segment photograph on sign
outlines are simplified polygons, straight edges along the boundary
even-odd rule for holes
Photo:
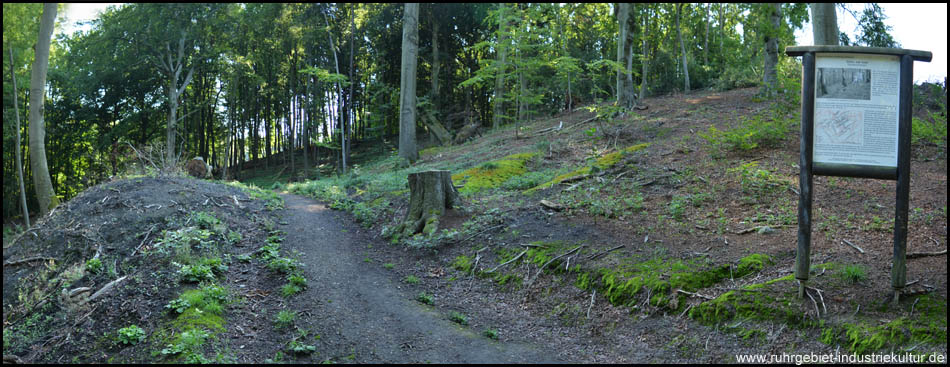
[[[852,99],[857,100],[870,100],[871,90],[871,69],[843,68],[817,68],[817,85],[816,98]]]
[[[813,162],[819,163],[897,167],[899,80],[900,63],[897,57],[885,55],[847,54],[818,54],[816,60]]]

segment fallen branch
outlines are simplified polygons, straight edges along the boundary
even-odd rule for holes
[[[745,234],[762,229],[763,228],[773,228],[792,227],[792,225],[776,225],[772,226],[766,225],[762,225],[764,226],[757,226],[734,232],[732,233],[736,234],[740,234],[739,235]]]
[[[619,249],[624,247],[627,245],[620,245],[615,247],[591,256],[584,260],[592,260],[608,253]]]
[[[866,253],[865,252],[864,250],[847,240],[842,240],[843,242],[844,243],[855,249],[861,253],[862,254]]]
[[[579,250],[580,248],[585,247],[585,245],[581,245],[568,252],[551,259],[542,265],[538,270],[532,279],[532,281],[537,278],[540,273],[550,264],[556,260],[560,258],[571,254]]]
[[[41,260],[48,260],[59,261],[59,259],[57,258],[49,257],[35,256],[37,257],[32,257],[24,259],[4,262],[4,266],[14,266],[19,265],[25,263]]]
[[[693,297],[704,298],[702,299],[712,300],[715,298],[714,297],[703,295],[698,293],[694,293],[678,289],[677,292],[683,294]]]
[[[501,267],[517,260],[523,256],[528,250],[526,249],[514,258],[504,263],[499,265],[494,268],[487,271],[487,273],[491,273]]]
[[[804,292],[811,300],[812,301],[816,311],[816,319],[820,318],[820,311],[818,308],[818,307],[817,303],[815,299],[811,294],[807,292],[808,287],[805,287],[805,292]]]
[[[589,319],[590,319],[590,312],[594,303],[596,291],[596,289],[592,292],[591,297],[591,299],[589,307],[586,314],[586,318]]]
[[[456,241],[455,243],[458,243],[466,241],[484,233],[493,229],[495,229],[504,226],[503,224],[501,225],[497,225],[484,230],[470,236],[464,239]]]
[[[119,278],[108,283],[95,293],[87,299],[86,299],[84,303],[88,303],[105,294],[112,290],[116,286],[127,278],[129,276],[124,276]]]
[[[947,254],[947,250],[942,250],[944,251],[934,252],[923,252],[907,253],[905,256],[906,259],[910,259],[917,258],[933,256],[940,256],[945,255]]]

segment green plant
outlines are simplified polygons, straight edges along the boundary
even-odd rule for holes
[[[85,264],[87,270],[93,274],[97,274],[101,271],[102,267],[102,263],[100,259],[98,258],[94,258],[87,260]]]
[[[127,327],[119,329],[118,332],[118,338],[121,343],[128,345],[134,345],[144,340],[145,338],[145,332],[141,328],[136,325],[132,325]]]
[[[214,279],[214,274],[211,267],[203,264],[187,265],[179,265],[180,267],[178,271],[178,275],[182,281],[190,282],[213,281]]]
[[[302,288],[296,285],[292,284],[286,284],[281,288],[281,292],[284,297],[289,297],[294,295],[302,291]]]
[[[467,316],[463,314],[456,311],[451,311],[449,314],[449,319],[452,321],[457,323],[461,325],[468,325],[468,320]]]
[[[424,292],[419,292],[421,293],[417,296],[416,300],[420,302],[428,305],[432,305],[434,302],[433,296],[428,294]]]
[[[303,354],[307,354],[312,353],[316,350],[315,346],[311,345],[306,345],[296,340],[292,340],[288,345],[288,350],[294,353]]]
[[[414,285],[419,283],[420,281],[418,277],[411,275],[409,275],[405,277],[404,280],[405,283]]]
[[[850,284],[856,284],[863,281],[867,278],[867,273],[865,267],[859,264],[845,265],[838,274],[844,280]]]
[[[289,274],[298,269],[300,264],[297,260],[289,258],[278,257],[273,259],[268,262],[266,266],[269,270],[281,273]]]
[[[173,300],[164,307],[177,313],[182,313],[190,307],[191,307],[191,303],[187,300],[182,298],[177,299]]]
[[[392,263],[386,263],[383,265],[385,269],[390,270],[392,270],[394,268],[394,264]]]
[[[280,329],[285,328],[291,326],[294,322],[297,315],[295,311],[282,310],[276,313],[274,323],[276,328]]]
[[[306,288],[307,286],[307,279],[301,275],[293,274],[289,275],[288,275],[287,279],[288,283],[301,288]]]
[[[668,206],[668,211],[672,218],[678,221],[682,220],[685,214],[685,210],[688,202],[688,197],[680,196],[675,196],[671,201]]]
[[[489,339],[498,340],[498,331],[490,328],[484,330],[483,335],[489,338]]]

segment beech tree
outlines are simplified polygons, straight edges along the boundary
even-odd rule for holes
[[[810,3],[809,6],[811,11],[811,15],[814,45],[839,45],[839,34],[835,9],[835,3]]]
[[[418,25],[419,3],[406,3],[404,7],[402,49],[402,65],[400,75],[399,140],[399,156],[413,163],[418,159],[418,151],[416,145],[416,73],[418,41]]]
[[[50,46],[57,10],[57,3],[45,3],[41,17],[38,37],[35,47],[35,57],[31,74],[29,120],[29,140],[31,168],[37,197],[39,204],[38,213],[41,217],[58,204],[58,199],[53,189],[48,167],[45,140],[46,131],[44,116],[45,89],[49,62]]]

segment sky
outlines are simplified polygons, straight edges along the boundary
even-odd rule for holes
[[[914,62],[914,82],[933,81],[942,81],[947,75],[947,3],[910,4],[880,3],[886,17],[885,24],[892,27],[890,33],[902,48],[933,52],[932,62]],[[77,21],[88,21],[96,18],[98,13],[114,3],[83,3],[81,4],[67,4],[65,12],[66,21],[61,31],[70,33],[78,28],[72,24]],[[851,14],[839,8],[837,14],[839,30],[848,34],[852,40],[856,39],[856,27],[858,20]],[[812,45],[811,23],[806,23],[803,28],[795,33],[798,45]],[[866,3],[850,3],[845,5],[859,16],[865,7]]]

